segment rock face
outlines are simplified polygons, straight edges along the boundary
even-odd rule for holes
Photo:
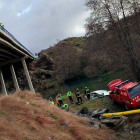
[[[53,65],[54,64],[52,59],[51,58],[45,51],[41,51],[38,55],[39,57],[37,58],[32,62],[28,64],[28,67],[31,79],[36,92],[41,92],[39,91],[44,90],[50,87],[56,86],[54,85],[56,84],[55,79]],[[24,89],[28,87],[28,86],[25,74],[23,68],[20,72],[19,70],[19,79],[18,77],[19,82],[23,88]]]
[[[53,71],[54,70],[53,65],[53,59],[48,55],[46,50],[43,51],[42,49],[42,51],[38,53],[38,57],[39,56],[36,60],[36,67],[38,67],[42,69],[48,70],[52,70]]]

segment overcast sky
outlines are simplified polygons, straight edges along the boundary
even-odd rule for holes
[[[89,12],[84,5],[86,0],[0,0],[0,21],[10,33],[12,33],[18,41],[22,44],[34,54],[39,52],[43,49],[47,49],[49,46],[53,46],[57,41],[57,40],[61,40],[70,37],[74,37],[83,36],[85,35],[85,31],[83,27],[85,23],[85,19],[89,16]]]

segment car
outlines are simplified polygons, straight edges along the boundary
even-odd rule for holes
[[[139,109],[140,107],[140,83],[135,82],[131,82],[128,80],[124,81],[124,83],[121,79],[117,79],[112,81],[108,84],[108,86],[111,91],[109,94],[110,98],[112,102],[112,103],[117,102],[123,105],[124,105],[125,109],[125,110],[134,109]]]
[[[92,99],[97,98],[101,97],[99,98],[106,96],[107,94],[108,96],[110,91],[104,90],[98,90],[90,92],[90,98]]]

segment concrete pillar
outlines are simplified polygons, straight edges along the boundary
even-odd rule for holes
[[[16,90],[19,90],[19,87],[16,76],[13,65],[12,63],[10,66],[11,74],[12,72],[12,76],[14,83],[14,87],[15,85]]]
[[[3,94],[7,95],[7,92],[4,80],[3,75],[0,67],[0,77],[2,89]]]
[[[22,62],[26,76],[26,78],[27,78],[30,89],[34,94],[35,92],[35,91],[32,84],[29,73],[27,67],[25,60],[26,59],[22,59]]]

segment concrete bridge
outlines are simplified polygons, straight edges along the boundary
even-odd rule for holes
[[[7,92],[3,76],[2,70],[1,68],[6,65],[8,65],[10,68],[14,84],[16,90],[19,90],[19,86],[17,80],[16,75],[15,73],[13,64],[19,61],[21,61],[24,69],[29,86],[30,90],[35,93],[30,77],[29,73],[27,68],[26,61],[32,61],[34,58],[33,54],[26,48],[10,33],[4,28],[1,25],[0,27],[0,79],[1,83],[2,91],[3,94],[7,95]]]

